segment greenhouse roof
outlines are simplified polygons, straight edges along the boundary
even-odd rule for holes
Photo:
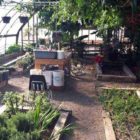
[[[6,49],[8,45],[12,44],[10,43],[12,39],[12,43],[14,43],[16,41],[17,44],[20,32],[24,26],[28,22],[24,22],[22,24],[19,18],[19,17],[23,16],[30,20],[30,25],[31,23],[33,27],[37,21],[35,20],[34,22],[32,16],[39,10],[40,10],[39,6],[53,5],[58,3],[58,1],[55,1],[55,0],[51,2],[49,1],[34,2],[29,0],[4,0],[4,1],[0,7],[0,39],[1,49],[0,47],[0,54],[4,52],[5,52]],[[36,12],[35,9],[30,11],[33,13],[28,13],[24,10],[21,11],[17,10],[18,5],[19,6],[33,6],[37,7]],[[9,17],[10,19],[9,23],[4,23],[3,18],[4,17]],[[3,48],[3,51],[1,51],[2,50]]]
[[[16,6],[17,5],[7,5],[9,4],[0,6],[0,12],[1,10],[0,14],[0,18],[1,16],[0,21],[0,37],[3,37],[7,35],[16,35],[23,24],[20,22],[19,17],[20,16],[24,15],[25,17],[25,15],[28,16],[28,15],[22,12],[17,11]],[[4,23],[2,19],[4,17],[9,17],[11,18],[9,22],[10,23]]]

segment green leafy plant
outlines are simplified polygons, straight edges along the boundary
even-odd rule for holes
[[[24,70],[33,63],[33,55],[29,54],[27,55],[23,58],[17,61],[16,64],[19,68],[23,68],[23,70]]]
[[[113,122],[113,125],[115,129],[115,132],[117,132],[117,138],[124,138],[126,139],[130,137],[137,140],[138,139],[138,135],[140,132],[140,100],[137,96],[135,92],[135,91],[122,90],[112,89],[107,89],[109,90],[104,90],[102,95],[100,96],[100,100],[104,106],[105,109],[110,112],[111,118]],[[119,136],[118,134],[119,131]]]
[[[20,97],[18,94],[19,93],[11,92],[13,91],[9,92],[6,92],[3,98],[3,103],[7,106],[8,110],[9,113],[12,114],[16,114],[17,111],[20,104],[20,100],[21,102]]]
[[[10,46],[9,47],[6,51],[7,54],[15,53],[16,52],[20,52],[20,47],[21,49],[20,45],[14,44]]]
[[[24,51],[27,52],[31,52],[32,54],[34,47],[35,49],[35,45],[33,44],[28,44],[24,45]]]
[[[20,100],[21,98],[19,95],[12,92],[8,93],[6,93],[4,99],[4,103],[6,104],[8,112],[9,111],[10,111],[10,115],[6,113],[5,113],[1,116],[0,117],[0,126],[1,124],[0,131],[0,139],[3,140],[29,140],[42,140],[44,139],[44,135],[49,140],[54,140],[54,138],[57,135],[53,136],[54,135],[49,136],[51,131],[50,132],[50,127],[52,127],[60,114],[59,110],[56,108],[55,108],[49,103],[44,94],[36,96],[34,100],[30,100],[28,101],[32,102],[33,108],[30,110],[25,110],[22,106],[22,109],[19,108],[20,103],[21,104],[25,105],[24,104],[23,102],[26,100]],[[66,133],[73,129],[73,128],[71,125],[67,125],[67,126],[59,131],[58,134]]]

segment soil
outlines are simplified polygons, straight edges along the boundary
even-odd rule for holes
[[[123,76],[127,76],[126,73],[120,70],[110,69],[106,69],[108,70],[103,70],[103,74],[107,75],[105,74],[110,75],[114,75]]]

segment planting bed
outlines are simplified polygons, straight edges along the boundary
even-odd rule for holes
[[[22,55],[22,53],[11,53],[13,54],[8,54],[0,55],[0,63],[1,65],[10,61],[13,59],[17,58],[17,57]]]
[[[67,111],[59,110],[53,107],[46,99],[44,95],[38,96],[35,99],[35,103],[33,100],[27,102],[31,105],[29,106],[25,106],[25,105],[27,101],[26,101],[24,96],[19,96],[19,94],[13,92],[9,92],[4,95],[3,101],[5,104],[0,107],[0,115],[1,113],[0,120],[0,125],[1,123],[0,130],[0,140],[14,140],[12,139],[19,140],[58,140],[60,139],[62,134],[66,132],[72,130],[70,129],[74,128],[69,125],[65,126],[68,118],[71,112]]]
[[[139,140],[140,138],[140,100],[137,95],[135,91],[122,90],[112,89],[105,89],[107,90],[103,90],[103,92],[101,96],[100,95],[100,100],[104,106],[105,110],[108,112],[109,112],[112,122],[115,133],[116,139],[119,140]]]
[[[126,82],[134,82],[136,81],[136,77],[130,70],[126,65],[118,64],[120,63],[116,64],[111,63],[105,62],[107,63],[104,63],[101,65],[97,63],[96,66],[97,76],[97,80],[108,81]]]

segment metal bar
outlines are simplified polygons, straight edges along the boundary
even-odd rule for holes
[[[30,25],[28,20],[28,43],[30,43],[30,34],[29,29]]]
[[[35,5],[40,6],[42,5],[43,7],[44,4],[48,5],[46,4],[51,5],[58,4],[59,2],[60,1],[55,1],[49,2],[51,1],[41,2],[21,2],[11,1],[7,3],[3,3],[2,6],[6,6],[6,5],[10,6],[14,6],[18,4],[23,5],[34,5],[37,6]]]
[[[23,50],[23,27],[21,30],[21,39],[22,43],[21,48],[21,53]]]
[[[9,34],[7,35],[0,35],[0,38],[8,37],[12,37],[18,35],[16,34]]]
[[[36,43],[38,46],[38,16],[36,16]]]
[[[32,35],[33,39],[33,43],[35,43],[35,36],[34,38],[35,34],[35,27],[34,26],[35,22],[35,18],[33,14],[33,24],[32,22],[33,26],[33,37]]]

